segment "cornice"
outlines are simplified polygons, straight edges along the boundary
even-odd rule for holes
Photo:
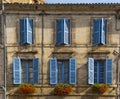
[[[4,5],[5,11],[65,11],[63,12],[68,11],[74,11],[72,12],[77,11],[119,11],[120,9],[120,4],[117,3],[113,4],[28,4],[12,3],[13,4],[9,3],[5,3]]]

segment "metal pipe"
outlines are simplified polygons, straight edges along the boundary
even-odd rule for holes
[[[42,42],[41,51],[41,66],[42,64],[41,68],[41,72],[42,76],[41,75],[42,79],[42,87],[43,85],[43,79],[44,81],[43,76],[43,62],[44,58],[43,60],[44,56],[44,11],[42,14],[42,40],[41,44]],[[40,93],[43,93],[43,91],[41,89],[42,92]]]
[[[4,49],[3,47],[4,55],[4,88],[3,86],[4,94],[4,99],[6,99],[6,40],[5,27],[5,19],[4,8],[4,4],[3,0],[1,1],[2,5],[2,31],[3,39],[3,43]]]

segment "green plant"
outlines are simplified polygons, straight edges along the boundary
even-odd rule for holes
[[[21,94],[30,94],[35,93],[35,86],[31,84],[23,84],[19,85],[17,92]]]
[[[96,93],[101,93],[101,94],[107,91],[108,89],[108,85],[104,84],[96,84],[92,85],[92,91]]]
[[[71,85],[67,84],[59,84],[55,86],[54,90],[54,94],[57,95],[62,96],[70,94],[73,90]]]

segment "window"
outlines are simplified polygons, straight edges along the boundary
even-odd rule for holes
[[[71,20],[67,19],[63,18],[65,19],[58,19],[56,22],[56,44],[60,45],[64,44],[62,45],[66,44],[70,44],[70,21]]]
[[[93,44],[96,45],[102,44],[102,45],[106,44],[106,33],[107,27],[106,29],[107,24],[107,20],[106,20],[103,18],[99,19],[94,19],[93,22]]]
[[[72,58],[71,58],[68,60],[57,60],[56,58],[52,58],[51,60],[50,58],[50,84],[64,83],[75,84],[76,84],[76,59]]]
[[[33,44],[33,19],[27,18],[22,18],[24,19],[20,19],[20,43],[23,44]]]
[[[13,61],[13,80],[14,84],[29,83],[35,84],[39,82],[39,62],[38,58],[35,58],[31,60],[23,60],[19,58],[14,58]]]
[[[88,61],[88,83],[90,84],[99,83],[112,84],[112,59],[108,59],[110,58],[103,60],[94,60],[93,58],[89,58]]]

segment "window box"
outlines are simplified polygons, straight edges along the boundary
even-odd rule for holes
[[[103,94],[104,93],[108,90],[109,86],[106,84],[95,84],[93,85],[92,86],[92,91],[95,93]]]
[[[59,84],[55,86],[54,90],[54,94],[60,96],[64,96],[70,94],[73,90],[71,85],[67,84]]]
[[[20,84],[17,91],[19,94],[31,94],[35,93],[35,86],[31,84]]]

